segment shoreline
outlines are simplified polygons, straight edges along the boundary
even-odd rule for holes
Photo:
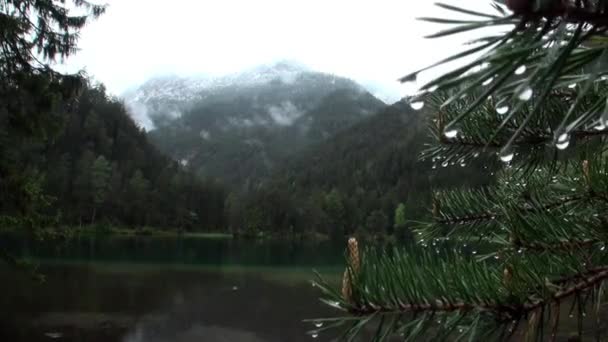
[[[172,229],[165,229],[149,227],[136,228],[91,226],[75,227],[64,226],[57,228],[26,229],[14,228],[6,228],[0,229],[0,234],[31,234],[37,237],[72,238],[79,236],[100,236],[133,237],[153,237],[204,239],[233,240],[270,241],[307,241],[318,242],[329,241],[330,237],[325,234],[314,232],[296,235],[284,235],[260,233],[254,236],[250,235],[238,234],[223,232],[195,232]]]

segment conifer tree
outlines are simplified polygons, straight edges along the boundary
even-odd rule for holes
[[[28,194],[34,191],[31,187],[41,187],[32,181],[31,174],[35,174],[36,170],[29,171],[27,161],[23,160],[21,148],[35,140],[47,139],[57,132],[63,113],[70,108],[70,101],[74,99],[84,82],[81,74],[62,74],[53,70],[50,64],[59,59],[65,59],[77,51],[77,39],[80,31],[90,18],[96,18],[104,12],[105,6],[97,5],[85,0],[62,1],[48,0],[0,0],[0,156],[0,217],[6,212],[13,212],[18,209],[24,217],[30,214],[24,208],[32,207],[27,203],[36,199]]]
[[[406,208],[404,203],[400,203],[395,210],[394,219],[394,228],[395,230],[399,230],[404,229],[407,223],[406,212]]]
[[[420,87],[421,93],[410,100],[413,108],[425,108],[430,114],[430,125],[435,141],[422,155],[441,165],[468,163],[478,157],[500,166],[492,185],[481,188],[462,188],[434,191],[428,221],[416,228],[417,248],[382,250],[372,248],[360,251],[355,241],[349,242],[348,266],[341,286],[336,288],[321,280],[315,284],[323,290],[325,303],[344,312],[337,318],[314,320],[313,338],[327,329],[341,328],[345,339],[351,340],[363,334],[371,334],[375,341],[398,339],[410,341],[485,340],[489,341],[599,340],[606,340],[605,282],[608,278],[608,173],[607,139],[608,111],[608,0],[490,0],[488,9],[458,7],[441,3],[437,5],[453,13],[453,18],[421,18],[427,21],[449,27],[429,37],[438,38],[475,30],[483,34],[463,51],[435,65],[461,60],[460,66]],[[402,82],[414,81],[426,68],[403,77]]]
[[[112,172],[112,165],[106,160],[104,156],[99,156],[91,166],[91,178],[94,204],[91,222],[93,225],[95,222],[95,218],[98,208],[105,202],[108,195],[110,183],[110,179]]]

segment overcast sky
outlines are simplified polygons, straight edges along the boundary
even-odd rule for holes
[[[106,14],[86,27],[82,33],[80,43],[81,51],[67,61],[69,69],[84,69],[97,80],[105,83],[111,93],[118,95],[154,76],[169,74],[187,75],[197,73],[225,74],[283,59],[296,60],[314,69],[349,77],[361,82],[375,84],[394,94],[403,91],[395,80],[400,76],[460,50],[462,39],[427,40],[422,36],[444,28],[440,25],[423,23],[414,19],[423,16],[442,16],[446,14],[429,0],[177,0],[108,0],[109,7]],[[489,0],[446,0],[450,3],[490,11]]]

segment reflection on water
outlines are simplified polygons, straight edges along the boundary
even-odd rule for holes
[[[126,342],[142,342],[181,341],[205,341],[205,340],[221,342],[237,341],[250,342],[264,342],[265,340],[257,336],[252,332],[240,331],[219,327],[208,327],[197,325],[187,328],[187,330],[178,332],[169,336],[162,337],[154,334],[150,335],[146,334],[146,331],[151,331],[150,327],[147,329],[141,325],[137,325],[134,332],[128,334],[124,340]]]
[[[154,238],[91,238],[72,241],[59,248],[54,244],[15,238],[2,238],[0,247],[9,246],[14,252],[41,261],[40,271],[48,278],[44,284],[38,284],[6,268],[0,270],[0,285],[3,295],[0,299],[0,341],[94,341],[154,342],[175,341],[246,342],[313,341],[305,332],[313,327],[302,322],[303,319],[326,316],[333,313],[318,302],[318,293],[310,284],[313,267],[338,278],[343,263],[342,247],[329,244],[258,243],[221,240]],[[320,335],[316,340],[329,340]]]

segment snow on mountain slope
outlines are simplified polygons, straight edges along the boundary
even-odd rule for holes
[[[218,92],[224,91],[228,88],[249,88],[268,84],[274,81],[279,81],[285,84],[293,84],[303,73],[311,73],[310,69],[302,65],[291,62],[282,62],[272,65],[264,65],[243,72],[217,77],[202,75],[188,77],[172,76],[164,76],[151,79],[135,89],[127,92],[122,96],[136,121],[148,130],[155,128],[152,116],[162,114],[171,118],[176,118],[194,102],[212,96]]]

